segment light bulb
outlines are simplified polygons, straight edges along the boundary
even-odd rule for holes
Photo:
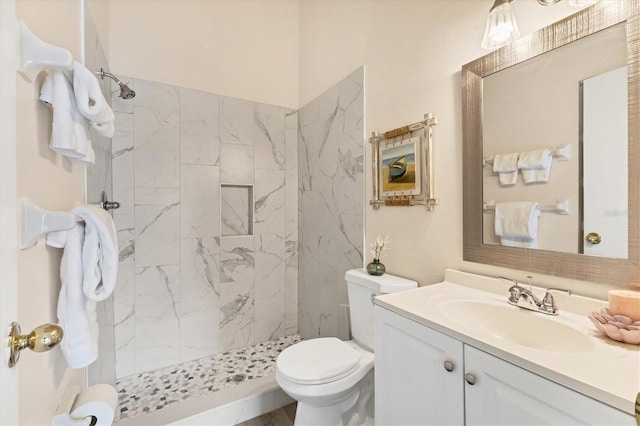
[[[497,0],[490,11],[487,21],[485,31],[481,45],[485,49],[495,49],[515,41],[519,37],[519,33],[513,12],[511,7],[510,0]]]

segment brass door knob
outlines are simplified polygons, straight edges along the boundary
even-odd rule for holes
[[[28,348],[35,352],[44,352],[53,348],[59,344],[62,339],[64,334],[62,328],[57,325],[48,323],[37,327],[27,335],[21,335],[19,323],[13,322],[10,329],[9,338],[10,357],[7,365],[12,368],[19,360],[20,351],[25,348]]]
[[[586,235],[585,240],[590,244],[596,245],[600,243],[602,240],[601,236],[597,233],[595,232],[591,232]]]

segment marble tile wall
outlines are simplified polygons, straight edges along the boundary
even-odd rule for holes
[[[349,337],[346,311],[339,305],[348,303],[344,274],[349,269],[363,267],[364,181],[363,171],[364,151],[364,69],[360,68],[320,96],[299,110],[299,289],[299,332],[305,338],[324,336],[335,336],[345,339]]]
[[[114,198],[122,204],[114,213],[120,244],[120,270],[114,298],[116,357],[116,376],[119,378],[298,333],[298,113],[288,109],[136,79],[118,76],[138,93],[133,100],[125,101],[114,96],[112,102],[116,117],[116,134],[112,140],[113,184]],[[220,189],[222,184],[227,188],[252,187],[252,199],[243,201],[252,212],[235,212],[244,219],[232,222],[234,201],[243,197]],[[252,216],[253,234],[248,235],[241,222]]]

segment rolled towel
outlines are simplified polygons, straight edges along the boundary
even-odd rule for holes
[[[503,203],[497,203],[495,209],[495,235],[500,238],[501,244],[506,246],[536,248],[537,246],[537,236],[538,218],[540,214],[540,208],[538,202],[507,202]]]
[[[550,149],[543,149],[520,153],[517,166],[522,172],[524,183],[548,182],[550,175],[552,160],[552,155]]]
[[[518,157],[518,153],[508,153],[506,154],[495,154],[493,161],[493,171],[499,174],[498,175],[500,184],[504,186],[509,185],[514,185],[517,183]]]
[[[72,161],[83,164],[95,164],[95,155],[88,137],[88,120],[79,112],[71,84],[62,71],[49,71],[41,88],[40,99],[51,107],[53,111],[52,131],[49,148],[67,157]]]
[[[107,101],[104,97],[101,90],[99,82],[94,74],[81,64],[75,61],[74,66],[73,89],[74,87],[75,97],[80,113],[89,120],[91,121],[91,126],[101,135],[108,138],[113,137],[115,116]]]

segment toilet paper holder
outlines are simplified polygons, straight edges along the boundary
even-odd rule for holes
[[[56,426],[73,425],[84,425],[88,426],[92,424],[93,420],[93,417],[77,419],[72,418],[70,414],[77,395],[80,391],[80,387],[76,385],[72,386],[69,386],[64,393],[53,418],[52,425]]]
[[[113,424],[116,409],[118,405],[118,397],[116,389],[112,386],[107,384],[97,384],[88,387],[84,390],[80,391],[80,386],[74,385],[67,387],[57,408],[52,421],[52,426],[109,426]]]

